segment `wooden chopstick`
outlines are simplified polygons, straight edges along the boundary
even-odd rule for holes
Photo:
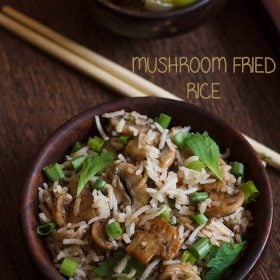
[[[123,67],[92,51],[67,38],[25,15],[10,7],[5,6],[0,13],[0,25],[12,32],[33,45],[53,56],[61,60],[65,63],[77,69],[83,73],[109,87],[123,95],[131,97],[142,96],[154,96],[182,100],[184,100],[152,83]],[[272,166],[280,170],[280,154],[247,136],[243,134],[247,140],[261,157],[265,161]]]
[[[139,96],[145,96],[147,95],[131,86],[125,82],[119,79],[82,58],[60,46],[52,41],[33,31],[12,19],[0,12],[0,25],[1,25],[13,33],[35,46],[53,56],[72,66],[90,77],[95,79],[104,84],[117,91],[121,94],[132,97]]]
[[[148,95],[167,98],[178,100],[180,100],[180,98],[164,89],[154,84],[114,62],[87,48],[73,41],[33,19],[16,10],[9,6],[3,6],[2,11],[7,15],[28,27],[52,41],[90,62],[102,69],[137,89]]]

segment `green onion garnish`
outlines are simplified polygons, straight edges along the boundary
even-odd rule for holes
[[[80,155],[82,156],[79,156],[70,160],[70,162],[75,171],[80,169],[86,157],[87,156]]]
[[[159,123],[162,127],[166,129],[166,127],[167,129],[172,119],[170,116],[163,113],[159,113],[161,114],[155,119],[157,123]]]
[[[94,189],[99,190],[103,192],[106,190],[106,186],[107,182],[104,180],[100,178],[99,178],[94,182],[93,187]]]
[[[39,235],[43,236],[48,235],[52,233],[56,227],[56,224],[52,222],[50,222],[48,223],[43,225],[37,226],[36,230],[38,235]]]
[[[88,141],[88,146],[93,150],[97,152],[101,152],[105,143],[105,141],[101,138],[96,136],[93,138],[90,137]]]
[[[161,205],[160,210],[164,210],[163,211],[160,215],[160,217],[168,222],[170,221],[170,217],[171,209],[168,205]]]
[[[196,171],[201,172],[204,167],[205,169],[205,166],[201,161],[197,160],[195,161],[193,161],[186,165],[188,166],[185,166],[189,169],[195,170]]]
[[[197,260],[190,251],[186,250],[185,250],[183,254],[181,256],[181,261],[184,262],[188,262],[192,264],[194,264]]]
[[[246,203],[250,203],[252,201],[258,196],[259,192],[259,191],[253,181],[248,181],[240,186],[241,191],[243,191],[245,196],[245,201]]]
[[[184,142],[185,137],[187,136],[188,132],[180,132],[178,133],[172,137],[172,140],[175,145],[180,149],[183,149],[185,147]]]
[[[116,139],[118,139],[118,142],[124,145],[127,144],[128,140],[129,140],[130,136],[120,136]]]
[[[131,115],[130,114],[127,118],[128,121],[133,122],[135,121],[135,117]]]
[[[74,153],[81,149],[83,146],[84,145],[79,142],[76,142],[73,146],[71,150],[70,149],[70,154]]]
[[[181,8],[192,4],[198,1],[196,0],[172,0],[172,2],[171,2],[173,6],[173,7],[177,8]],[[168,3],[170,3],[169,1]]]
[[[236,162],[232,162],[230,163],[231,167],[231,171],[230,169],[231,175],[232,173],[235,177],[239,177],[244,175],[244,165],[242,163],[238,162],[234,161]]]
[[[180,259],[181,259],[182,262],[187,262],[188,259],[190,255],[190,252],[187,250],[185,250],[183,254],[182,254]]]
[[[79,264],[75,261],[67,257],[63,259],[63,261],[61,265],[60,264],[59,272],[64,275],[69,277],[73,277],[76,272],[78,265]]]
[[[119,223],[117,222],[113,222],[108,224],[107,224],[106,228],[106,232],[109,239],[110,240],[114,240],[116,238],[121,236],[123,232],[123,231]]]
[[[192,219],[198,224],[200,225],[205,224],[208,220],[208,218],[202,213],[198,213],[200,214],[192,215]]]
[[[209,252],[211,248],[211,244],[208,238],[203,237],[194,243],[190,249],[191,252],[196,259],[200,260],[204,258]]]
[[[196,192],[191,194],[190,195],[190,201],[193,202],[201,202],[207,199],[208,197],[208,193],[206,192]]]
[[[43,171],[49,180],[54,182],[64,178],[64,174],[62,169],[60,165],[57,163],[52,164],[48,165],[43,168]]]

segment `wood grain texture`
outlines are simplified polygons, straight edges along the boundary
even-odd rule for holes
[[[43,279],[34,266],[24,246],[21,233],[19,207],[23,182],[29,166],[45,140],[58,126],[75,114],[100,103],[118,98],[113,93],[75,71],[26,44],[0,28],[0,214],[0,249],[1,279]],[[118,37],[102,29],[94,24],[83,1],[40,0],[0,0],[0,5],[9,4],[38,19],[58,31],[108,57],[126,67],[131,68],[131,56],[225,56],[229,58],[236,56],[272,56],[279,63],[273,44],[267,36],[267,27],[254,10],[250,1],[231,1],[217,19],[187,34],[173,38],[158,40],[130,40]],[[221,116],[229,123],[254,138],[276,150],[280,150],[280,108],[279,79],[279,70],[271,75],[226,74],[216,73],[205,75],[191,75],[179,74],[165,75],[157,74],[144,76],[181,97],[185,97],[185,81],[217,81],[222,83],[222,99],[217,101],[197,100],[188,100]],[[267,168],[274,193],[275,212],[274,227],[271,240],[259,269],[251,279],[279,279],[280,247],[280,235],[279,231],[280,217],[280,172]]]

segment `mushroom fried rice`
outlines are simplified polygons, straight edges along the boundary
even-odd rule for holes
[[[63,163],[52,163],[42,169],[48,181],[38,188],[40,225],[36,229],[38,234],[44,236],[55,266],[63,276],[72,280],[85,279],[105,279],[130,280],[159,279],[163,280],[190,279],[223,279],[231,265],[237,261],[246,244],[243,239],[252,220],[251,213],[245,207],[258,195],[258,190],[253,181],[245,181],[243,164],[237,161],[228,163],[215,142],[206,132],[202,134],[190,132],[190,127],[172,127],[172,117],[162,113],[155,120],[136,112],[120,111],[102,114],[102,123],[99,116],[94,116],[99,135],[90,137],[86,143],[75,143]]]

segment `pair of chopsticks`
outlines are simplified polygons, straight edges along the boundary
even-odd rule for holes
[[[16,10],[8,6],[4,6],[0,12],[0,25],[18,36],[24,40],[53,56],[83,73],[123,95],[131,97],[147,96],[151,96],[167,98],[178,100],[184,100],[154,84],[114,62],[83,46],[54,31],[46,26]],[[280,154],[274,151],[262,144],[245,135],[244,136],[263,160],[272,166],[280,170]]]

